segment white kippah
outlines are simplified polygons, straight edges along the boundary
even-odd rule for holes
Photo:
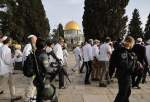
[[[1,40],[1,41],[5,41],[8,37],[7,36],[3,36]]]
[[[138,41],[142,42],[144,40],[141,38],[137,38],[137,42]]]
[[[36,35],[29,35],[27,38],[29,39],[33,37],[34,36]]]

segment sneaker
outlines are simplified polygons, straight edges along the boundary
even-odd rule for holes
[[[141,89],[141,87],[136,85],[133,85],[132,88]]]
[[[140,86],[136,86],[137,89],[141,89],[141,87]]]

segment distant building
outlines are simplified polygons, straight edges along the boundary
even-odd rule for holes
[[[84,42],[84,35],[81,31],[79,24],[74,21],[72,21],[68,22],[65,26],[64,31],[64,37],[68,47],[71,48],[75,45],[79,43]]]

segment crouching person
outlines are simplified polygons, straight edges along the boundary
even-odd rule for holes
[[[114,68],[117,68],[116,72],[116,76],[118,80],[118,82],[119,90],[114,102],[129,102],[129,97],[131,93],[131,75],[133,71],[134,66],[133,65],[134,60],[133,57],[134,59],[133,55],[131,58],[131,54],[134,52],[131,52],[131,48],[133,47],[134,43],[134,39],[130,36],[129,36],[125,38],[123,45],[124,46],[119,49],[114,51],[111,57],[112,57],[112,61],[114,66],[116,67]]]
[[[0,86],[3,90],[5,86],[6,85],[8,84],[11,97],[11,102],[13,102],[17,100],[19,100],[23,97],[19,96],[17,96],[15,95],[15,91],[14,78],[12,74],[13,72],[14,67],[13,69],[13,63],[15,58],[12,58],[11,49],[8,47],[10,46],[12,41],[10,37],[9,39],[8,36],[3,43],[4,44],[1,48],[0,46]],[[4,91],[1,91],[0,94],[4,93]]]

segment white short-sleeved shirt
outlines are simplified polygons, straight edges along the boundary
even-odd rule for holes
[[[92,51],[93,57],[97,57],[96,58],[98,57],[99,49],[97,45],[93,45],[95,46],[92,46]]]
[[[64,61],[63,55],[62,46],[58,43],[54,46],[53,50],[55,54],[58,58],[62,60],[62,62],[64,62],[63,59]]]
[[[99,61],[109,61],[110,59],[110,55],[112,52],[111,45],[110,47],[109,43],[105,43],[101,45],[100,46],[98,58]]]
[[[0,47],[0,75],[4,75],[12,72],[14,67],[13,68],[14,59],[12,57],[11,49],[6,45],[2,45],[4,46]]]
[[[79,55],[81,58],[81,51],[79,47],[76,47],[73,51],[76,58],[79,58]]]
[[[149,66],[150,64],[150,45],[147,45],[146,48],[146,55]]]
[[[93,60],[92,50],[92,46],[89,44],[87,44],[83,46],[83,58],[84,62],[87,62]]]

